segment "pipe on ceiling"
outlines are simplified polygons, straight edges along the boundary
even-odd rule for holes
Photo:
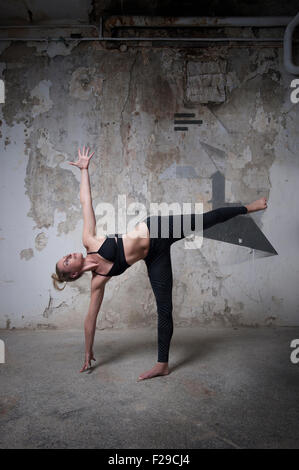
[[[73,41],[117,41],[121,42],[132,41],[154,41],[167,42],[171,41],[182,42],[189,42],[187,41],[196,42],[194,41],[201,42],[283,42],[283,38],[236,38],[232,37],[218,38],[179,38],[167,38],[163,37],[159,38],[155,37],[149,37],[141,38],[143,37],[129,38],[108,38],[80,37],[72,38],[74,37],[66,38],[25,38],[15,38],[0,38],[0,41],[39,41],[60,41],[64,42]]]
[[[148,16],[119,16],[115,15],[105,19],[105,27],[111,29],[121,27],[157,27],[155,28],[162,27],[270,27],[287,26],[292,19],[292,17],[284,16],[276,17],[272,16],[260,17],[170,17]]]
[[[133,26],[138,27],[138,21],[142,28],[150,22],[157,25],[161,22],[161,27],[166,25],[175,27],[182,26],[191,26],[195,27],[200,26],[257,26],[257,27],[284,26],[290,22],[291,17],[234,17],[230,18],[208,17],[193,17],[177,18],[178,17],[169,18],[157,17],[128,16],[124,17],[110,17],[105,20],[105,27],[111,28],[120,26],[120,20],[123,26]],[[64,25],[67,27],[84,27],[89,26],[97,29],[98,37],[71,37],[65,38],[61,37],[55,38],[46,37],[42,38],[15,37],[9,38],[0,38],[0,41],[95,41],[117,41],[121,42],[132,41],[156,41],[165,42],[169,41],[180,42],[274,42],[283,42],[284,38],[253,38],[227,37],[219,38],[208,37],[202,38],[178,37],[174,38],[156,37],[119,37],[115,38],[109,37],[103,35],[103,17],[100,17],[100,22],[98,27],[95,25]],[[46,29],[49,27],[61,27],[61,25],[25,25],[29,30],[33,26],[42,29]],[[7,27],[2,25],[0,29],[14,29],[11,25]],[[124,19],[128,19],[128,24],[126,25]],[[17,28],[23,28],[23,26],[18,25]],[[133,22],[136,21],[137,25]]]

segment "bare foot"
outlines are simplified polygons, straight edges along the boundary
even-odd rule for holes
[[[158,376],[164,375],[168,375],[169,374],[168,363],[157,362],[157,364],[151,369],[142,374],[138,377],[138,381],[151,378]]]
[[[262,210],[267,208],[267,199],[264,197],[263,197],[245,206],[247,209],[248,213],[251,212]]]

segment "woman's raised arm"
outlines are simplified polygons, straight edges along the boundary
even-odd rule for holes
[[[88,170],[89,162],[92,157],[94,152],[88,157],[89,147],[85,152],[85,145],[82,152],[78,149],[78,162],[67,162],[70,164],[78,167],[81,171],[80,197],[80,201],[82,206],[83,216],[83,228],[82,241],[84,246],[88,247],[90,243],[89,240],[96,235],[96,223],[95,216],[92,204],[92,199],[91,195],[90,182]]]

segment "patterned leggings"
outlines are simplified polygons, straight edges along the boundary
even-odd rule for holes
[[[238,206],[236,207],[223,207],[201,214],[158,216],[150,216],[145,221],[149,229],[150,237],[150,248],[148,254],[144,260],[146,264],[149,277],[156,301],[158,316],[158,362],[168,362],[170,344],[173,332],[172,303],[172,293],[173,281],[170,250],[172,244],[177,241],[182,239],[194,231],[195,227],[200,227],[197,217],[202,217],[202,230],[208,229],[214,225],[225,221],[239,215],[248,213],[246,206]],[[165,239],[164,227],[170,228]]]

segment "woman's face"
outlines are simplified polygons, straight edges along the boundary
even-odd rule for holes
[[[61,258],[58,262],[58,267],[62,272],[71,274],[78,273],[80,272],[83,266],[83,254],[81,253],[73,253],[65,256]]]

